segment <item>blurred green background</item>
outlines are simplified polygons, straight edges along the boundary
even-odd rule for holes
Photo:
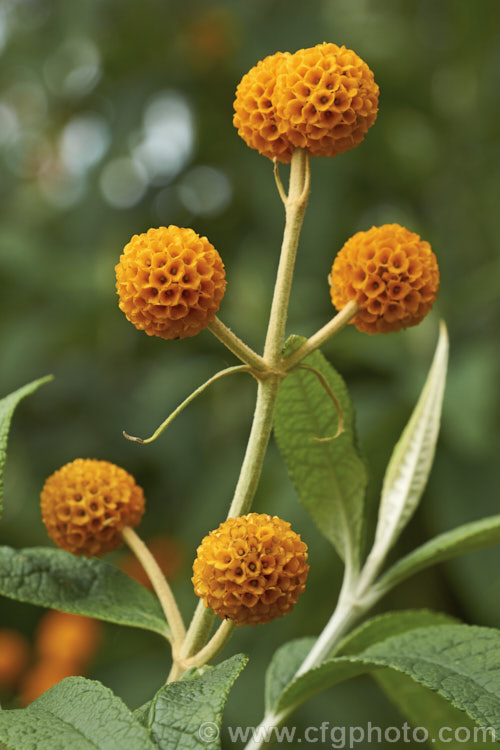
[[[184,562],[173,584],[187,617],[196,603],[188,577],[199,539],[223,519],[235,484],[250,424],[255,389],[251,380],[239,376],[219,383],[197,400],[155,444],[144,447],[124,441],[121,430],[146,437],[193,388],[234,360],[208,331],[185,341],[167,342],[138,333],[118,310],[113,269],[129,236],[160,225],[190,226],[209,237],[224,259],[229,283],[219,316],[257,349],[262,346],[283,226],[282,207],[274,185],[270,161],[247,148],[231,124],[234,90],[243,73],[265,55],[331,41],[353,48],[372,67],[381,89],[379,116],[363,145],[333,160],[314,160],[312,194],[304,225],[289,318],[288,331],[309,336],[332,316],[326,279],[336,252],[352,233],[396,220],[430,241],[441,265],[442,283],[436,310],[416,330],[372,338],[349,328],[324,349],[350,386],[357,411],[359,431],[371,472],[370,499],[375,503],[386,462],[421,387],[435,345],[439,315],[450,325],[451,360],[442,431],[436,462],[422,507],[400,545],[404,551],[445,529],[498,511],[499,332],[500,228],[499,222],[500,6],[497,0],[307,0],[154,1],[108,0],[3,0],[0,4],[0,395],[49,372],[56,380],[23,404],[14,420],[6,477],[5,514],[0,525],[0,543],[25,546],[49,543],[39,514],[39,492],[46,476],[76,456],[106,458],[133,472],[149,500],[141,531],[144,538],[162,532],[179,540]],[[255,724],[263,711],[263,670],[278,645],[293,637],[317,633],[330,616],[341,570],[334,554],[299,505],[275,446],[271,447],[254,507],[289,519],[310,545],[311,571],[307,590],[293,614],[264,628],[239,629],[226,652],[246,651],[252,656],[227,705],[225,723]],[[421,575],[397,590],[380,609],[429,606],[475,623],[500,627],[500,550],[480,552]],[[157,636],[110,626],[91,672],[136,708],[163,683],[169,656]],[[366,678],[330,690],[298,711],[297,724],[402,724],[397,714]],[[0,625],[31,635],[42,610],[2,599]]]

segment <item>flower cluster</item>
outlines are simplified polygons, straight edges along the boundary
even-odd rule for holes
[[[388,333],[418,324],[430,310],[436,298],[439,285],[439,272],[437,260],[428,242],[421,240],[420,236],[397,224],[388,224],[357,233],[348,240],[335,259],[329,279],[332,302],[339,311],[351,300],[357,301],[360,311],[353,320],[358,330],[370,333]]]
[[[262,60],[244,76],[236,91],[234,125],[247,144],[269,158],[289,163],[294,148],[304,148],[313,156],[336,156],[358,145],[376,119],[379,90],[371,70],[354,51],[329,43],[323,43],[307,49],[302,49],[293,54],[279,52]]]
[[[231,619],[238,625],[266,623],[289,612],[304,589],[309,567],[307,563],[307,546],[291,528],[289,523],[266,514],[251,513],[241,517],[228,519],[202,540],[193,568],[193,581],[195,593],[222,618]]]
[[[145,233],[133,236],[125,248],[116,267],[117,289],[120,308],[137,329],[143,330],[149,335],[169,339],[176,339],[194,336],[212,322],[219,308],[226,286],[224,266],[219,254],[206,237],[201,237],[191,229],[172,226],[149,230]]]
[[[139,523],[144,511],[145,501],[143,492],[130,474],[112,463],[91,459],[77,459],[62,467],[47,479],[41,494],[42,517],[49,535],[58,546],[77,555],[100,556],[121,545],[121,531],[126,526],[134,527]]]

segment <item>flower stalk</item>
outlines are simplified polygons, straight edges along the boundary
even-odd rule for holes
[[[288,372],[310,354],[314,352],[346,326],[355,316],[360,309],[356,301],[353,300],[348,302],[344,308],[327,323],[290,355],[284,359],[284,369]]]
[[[124,540],[144,568],[159,600],[172,634],[171,641],[174,654],[184,639],[186,633],[183,620],[170,587],[157,562],[148,548],[133,529],[126,526],[122,531],[122,536]]]
[[[285,204],[286,219],[280,258],[262,361],[264,366],[261,370],[267,370],[266,377],[259,380],[255,410],[250,435],[228,517],[236,517],[249,511],[258,485],[267,448],[271,434],[274,414],[280,383],[284,375],[280,371],[288,306],[299,237],[310,189],[310,158],[308,153],[297,148],[291,160],[289,189]],[[186,638],[181,649],[181,658],[185,660],[192,658],[205,645],[213,620],[213,613],[200,602],[188,630]],[[218,321],[210,327],[214,334],[216,329],[220,339],[238,356],[249,355],[231,338],[227,339],[227,329]]]

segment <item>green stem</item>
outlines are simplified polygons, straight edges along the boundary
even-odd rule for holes
[[[212,323],[208,327],[211,332],[234,354],[242,361],[257,371],[262,371],[266,369],[266,365],[262,357],[255,352],[249,347],[220,320],[216,317]]]
[[[287,312],[299,237],[310,188],[310,156],[298,148],[293,154],[291,162],[289,192],[286,198],[286,220],[280,258],[267,333],[263,359],[259,358],[263,365],[255,368],[264,371],[265,378],[259,379],[256,403],[252,426],[240,474],[228,515],[228,517],[236,517],[249,512],[258,485],[267,448],[272,431],[274,412],[283,373],[279,372],[284,341]],[[213,612],[200,602],[190,625],[180,653],[181,660],[192,658],[206,643],[213,620]],[[227,339],[227,329],[217,320],[217,334],[212,323],[211,330],[236,354],[251,364],[247,349],[243,350],[232,333]]]
[[[170,587],[158,564],[148,548],[133,529],[126,526],[121,532],[124,540],[138,559],[148,576],[160,602],[172,634],[172,649],[174,653],[183,641],[186,633],[183,621]]]
[[[354,301],[350,301],[338,314],[306,341],[294,352],[283,360],[283,366],[286,371],[290,371],[294,366],[320,347],[348,324],[359,310],[358,304]]]
[[[286,221],[279,264],[271,310],[264,351],[264,360],[271,366],[278,366],[281,361],[290,292],[299,237],[308,198],[310,185],[310,159],[309,154],[301,149],[296,149],[292,156],[290,173],[289,190],[285,205],[286,211]]]
[[[272,430],[275,406],[278,394],[280,381],[280,377],[271,377],[263,381],[259,381],[258,385],[256,405],[251,430],[237,485],[227,517],[237,517],[249,512],[260,478],[264,459]]]
[[[250,509],[260,477],[263,463],[272,430],[274,411],[279,388],[280,379],[276,377],[271,377],[263,381],[259,381],[255,411],[250,434],[235,493],[227,517],[235,517],[246,514]],[[186,660],[194,656],[199,649],[203,647],[210,633],[214,615],[211,609],[207,608],[200,602],[188,630],[180,655],[182,660]]]
[[[225,620],[218,628],[213,636],[204,648],[199,651],[193,658],[187,661],[187,666],[201,666],[212,660],[215,656],[224,646],[230,638],[236,625],[230,620]]]
[[[200,600],[198,604],[188,629],[187,634],[180,651],[180,658],[183,662],[186,661],[204,647],[210,637],[211,632],[215,616],[213,610],[205,606],[204,602]],[[170,677],[168,681],[172,681]]]
[[[187,397],[164,421],[149,438],[143,439],[136,437],[130,435],[123,430],[124,437],[131,441],[146,444],[150,443],[157,439],[167,428],[174,420],[192,401],[212,384],[218,380],[228,375],[240,372],[250,372],[250,367],[246,365],[240,365],[228,368],[217,373],[200,386]]]

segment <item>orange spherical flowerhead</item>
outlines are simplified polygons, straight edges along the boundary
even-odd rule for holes
[[[369,67],[356,53],[343,46],[325,42],[312,48],[302,49],[293,54],[279,53],[262,61],[243,78],[237,90],[234,124],[248,145],[270,158],[276,157],[279,161],[289,162],[294,148],[303,148],[313,156],[336,156],[358,145],[376,119],[378,107],[379,88]]]
[[[77,670],[85,668],[94,656],[98,648],[102,634],[102,624],[96,619],[80,615],[54,610],[49,610],[41,619],[38,625],[36,636],[36,649],[40,659],[48,661],[60,661],[73,665]]]
[[[42,517],[49,535],[58,546],[77,555],[100,556],[120,546],[122,542],[121,532],[125,526],[136,527],[139,523],[144,511],[145,501],[143,492],[130,474],[112,463],[93,459],[78,459],[62,467],[47,479],[41,494]]]
[[[368,333],[389,333],[418,324],[431,309],[436,298],[439,285],[439,270],[436,258],[428,242],[421,240],[420,236],[397,224],[388,224],[355,234],[345,244],[335,259],[329,279],[332,303],[340,311],[351,299],[358,303],[360,311],[352,321],[360,331]]]
[[[145,233],[133,236],[125,248],[116,267],[117,288],[120,308],[137,329],[143,330],[149,335],[169,339],[176,339],[194,336],[209,325],[214,319],[225,291],[226,284],[224,267],[219,254],[206,237],[201,237],[192,230],[172,225],[149,230]]]
[[[0,630],[0,692],[13,690],[29,661],[30,646],[26,638],[16,631],[2,627]]]
[[[291,610],[304,590],[309,568],[307,561],[307,546],[291,528],[289,523],[266,514],[251,513],[244,516],[228,519],[202,540],[193,568],[193,581],[195,593],[223,619],[232,619],[236,625],[255,625],[269,622]]]
[[[234,106],[235,111],[233,122],[239,134],[250,148],[254,149],[271,159],[276,158],[281,162],[289,163],[293,150],[293,146],[282,134],[277,126],[274,92],[279,72],[282,68],[288,54],[278,52],[257,63],[242,79],[237,88]]]

